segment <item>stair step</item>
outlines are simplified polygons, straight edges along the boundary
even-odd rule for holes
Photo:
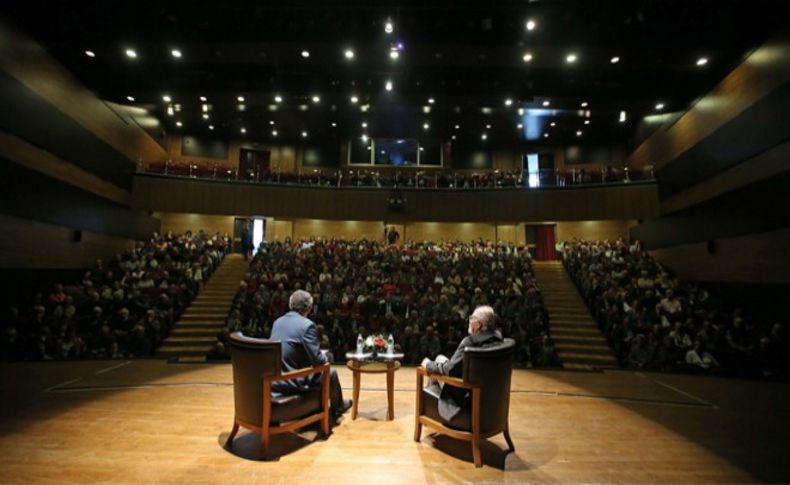
[[[617,362],[613,356],[609,354],[591,354],[575,352],[563,352],[558,349],[558,353],[563,362],[584,362],[599,363],[616,364]]]
[[[189,321],[192,320],[199,320],[218,319],[224,321],[227,316],[227,312],[216,313],[200,312],[193,312],[195,313],[188,314],[186,313],[182,315],[181,320]]]
[[[590,364],[586,364],[574,363],[563,362],[563,368],[567,370],[586,371],[590,371],[594,370],[594,366]]]
[[[211,348],[210,346],[190,347],[177,347],[163,346],[158,350],[157,354],[162,357],[172,357],[195,356],[205,356]]]
[[[171,337],[214,337],[221,331],[223,327],[211,328],[182,328],[178,326],[172,330],[170,334]]]
[[[202,363],[206,362],[206,358],[204,354],[203,356],[180,356],[178,360],[179,363]]]
[[[196,328],[200,327],[204,328],[209,327],[217,327],[221,328],[225,326],[225,321],[217,321],[213,320],[207,321],[198,321],[190,320],[192,321],[181,322],[183,321],[178,321],[175,328],[189,328],[191,327]]]
[[[558,345],[558,351],[565,352],[576,353],[610,355],[611,351],[606,342],[605,342],[577,344],[579,343],[563,343],[562,346]]]
[[[211,345],[216,341],[216,337],[168,337],[164,342],[163,346],[190,346],[207,345]]]
[[[600,344],[608,346],[606,340],[600,335],[593,336],[577,335],[570,336],[566,335],[557,335],[562,332],[558,330],[552,333],[552,338],[558,346],[569,344]]]

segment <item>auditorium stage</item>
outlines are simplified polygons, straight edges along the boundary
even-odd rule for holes
[[[273,437],[270,461],[259,461],[257,436],[242,430],[231,453],[222,447],[233,423],[232,373],[229,364],[169,364],[154,360],[123,361],[0,364],[2,399],[0,425],[0,483],[92,482],[145,483],[239,482],[296,483],[564,483],[725,482],[790,481],[785,449],[790,432],[788,385],[727,379],[617,371],[597,373],[514,370],[509,427],[517,452],[504,456],[505,440],[498,436],[482,445],[484,468],[474,469],[468,445],[423,431],[422,443],[413,442],[415,369],[401,368],[395,378],[395,421],[386,421],[385,376],[363,374],[358,420],[343,417],[327,440],[315,440],[316,430]],[[351,374],[344,366],[336,366],[347,397],[351,397]]]

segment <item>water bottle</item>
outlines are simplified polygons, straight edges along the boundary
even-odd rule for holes
[[[362,354],[363,352],[364,345],[364,341],[362,336],[360,332],[358,335],[356,346],[356,353],[358,354]]]
[[[387,344],[388,344],[387,351],[388,354],[393,354],[394,352],[394,345],[395,347],[393,335],[390,333],[388,337]]]

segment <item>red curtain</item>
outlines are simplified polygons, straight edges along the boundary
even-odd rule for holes
[[[536,260],[543,261],[553,260],[556,258],[555,249],[555,226],[551,225],[541,225],[535,227]]]

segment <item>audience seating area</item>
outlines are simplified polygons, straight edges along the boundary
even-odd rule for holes
[[[564,243],[562,251],[565,266],[623,366],[659,370],[679,370],[747,376],[787,378],[788,374],[788,345],[784,327],[779,322],[755,321],[743,309],[714,300],[701,285],[682,281],[674,277],[635,242],[630,245],[623,241],[573,241]]]
[[[491,304],[500,318],[500,326],[505,336],[515,339],[517,364],[539,365],[558,362],[552,346],[542,337],[549,334],[549,316],[532,272],[531,261],[526,248],[480,241],[473,243],[408,243],[402,247],[370,241],[304,240],[262,243],[239,290],[228,318],[227,330],[219,339],[211,357],[227,359],[228,337],[231,332],[240,331],[249,336],[268,338],[274,320],[288,311],[288,298],[295,289],[305,289],[313,294],[316,303],[311,318],[317,323],[322,345],[338,360],[344,360],[345,352],[354,349],[357,335],[393,334],[399,347],[405,354],[404,363],[417,364],[425,357],[433,358],[440,353],[451,355],[467,332],[468,316],[477,305]]]
[[[3,360],[38,360],[96,358],[125,358],[151,355],[158,345],[168,334],[172,326],[222,260],[229,243],[228,236],[210,236],[202,232],[194,234],[189,231],[181,235],[154,235],[148,240],[106,262],[97,259],[96,266],[85,272],[82,280],[64,284],[57,284],[49,295],[35,294],[30,300],[9,308],[3,323],[0,356]]]
[[[169,161],[150,164],[146,171],[157,174],[204,179],[233,180],[275,184],[293,184],[329,187],[419,188],[472,189],[501,188],[530,186],[530,175],[521,171],[509,171],[491,170],[474,172],[445,170],[440,168],[421,169],[413,167],[394,170],[362,167],[345,169],[305,169],[294,172],[271,171],[239,173],[237,169],[215,163],[190,161]],[[568,187],[595,184],[627,183],[631,182],[653,180],[652,170],[645,171],[605,167],[598,169],[543,170],[533,175],[533,184],[536,180],[540,187]]]

